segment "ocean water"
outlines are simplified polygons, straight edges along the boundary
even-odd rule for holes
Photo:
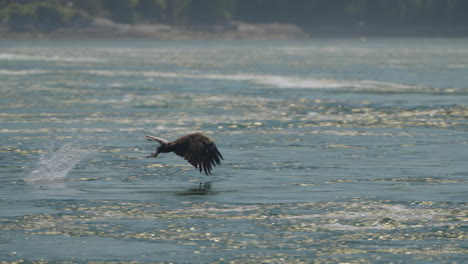
[[[186,41],[182,42],[143,40],[0,40],[0,260],[4,263],[30,262],[47,263],[146,263],[150,262],[203,263],[466,263],[468,253],[468,39],[336,39],[293,41]],[[225,160],[210,176],[203,175],[175,154],[162,154],[156,159],[145,158],[157,145],[144,139],[146,133],[171,140],[194,131],[202,131],[215,141]]]

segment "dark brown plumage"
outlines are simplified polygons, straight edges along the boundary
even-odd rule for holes
[[[166,153],[173,152],[182,157],[195,167],[199,169],[200,173],[204,171],[206,175],[211,174],[212,168],[220,164],[223,157],[217,148],[214,142],[201,133],[193,133],[181,137],[174,141],[170,141],[157,137],[146,135],[144,136],[149,140],[158,142],[162,145],[157,148],[155,153],[152,153],[149,157],[156,158],[161,153]]]

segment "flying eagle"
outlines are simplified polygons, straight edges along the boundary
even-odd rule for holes
[[[169,141],[155,136],[145,135],[145,138],[151,141],[158,141],[161,145],[155,150],[157,151],[148,156],[150,158],[156,158],[161,153],[166,153],[173,152],[182,157],[195,167],[199,169],[200,173],[204,171],[206,175],[211,174],[212,167],[221,164],[220,158],[223,160],[223,157],[217,148],[214,142],[201,133],[193,133],[181,137],[174,141]]]

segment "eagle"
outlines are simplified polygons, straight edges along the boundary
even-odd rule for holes
[[[201,172],[204,171],[206,175],[210,174],[213,167],[221,164],[221,160],[225,160],[217,148],[214,142],[203,134],[198,132],[183,136],[173,141],[169,141],[165,139],[149,135],[145,135],[145,138],[151,141],[156,141],[160,143],[160,146],[156,148],[156,152],[151,154],[146,158],[156,158],[161,153],[166,153],[173,152],[177,155],[182,157]]]

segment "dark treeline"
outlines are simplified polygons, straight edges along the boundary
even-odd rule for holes
[[[94,16],[107,17],[115,22],[124,23],[162,23],[171,25],[192,26],[225,25],[235,21],[242,21],[252,23],[288,23],[295,24],[310,32],[317,32],[321,30],[351,32],[406,30],[413,28],[423,28],[427,30],[442,29],[463,29],[468,27],[468,0],[462,0],[73,0],[0,0],[0,18],[3,24],[8,26],[12,30],[52,30],[58,27],[82,23],[86,17]]]

